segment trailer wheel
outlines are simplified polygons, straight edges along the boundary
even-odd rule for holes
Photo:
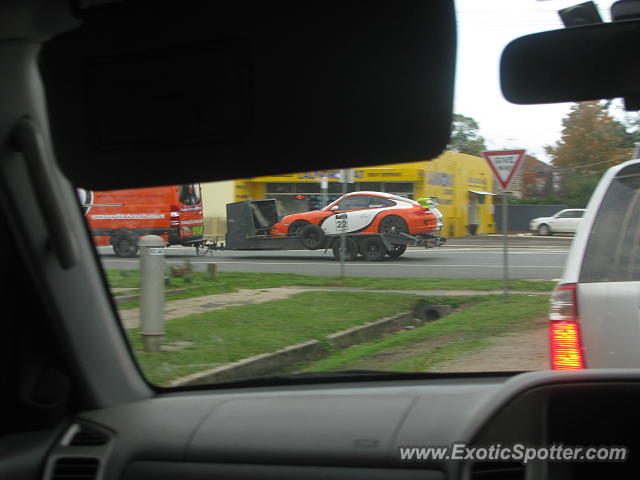
[[[362,255],[366,261],[377,261],[382,260],[387,252],[387,250],[384,244],[380,238],[376,237],[367,237],[362,240],[360,247],[360,251]]]
[[[394,248],[388,251],[388,255],[393,258],[395,258],[399,257],[405,253],[407,246],[405,245],[395,245]]]
[[[112,236],[111,241],[115,254],[119,257],[130,258],[137,257],[139,249],[137,236],[131,230],[125,229],[120,229]]]
[[[301,242],[306,248],[311,250],[315,250],[319,248],[323,245],[325,237],[324,231],[317,225],[310,224],[305,226],[300,233],[300,238]]]
[[[356,242],[349,238],[345,238],[345,246],[344,257],[345,261],[354,261],[357,257],[358,252],[358,248]],[[334,257],[336,260],[340,261],[341,245],[341,240],[339,237],[335,237],[332,248]]]

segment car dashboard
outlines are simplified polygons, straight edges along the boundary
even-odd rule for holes
[[[637,420],[624,418],[640,397],[640,374],[625,370],[612,376],[611,371],[535,372],[512,376],[482,376],[387,382],[356,382],[270,388],[226,389],[164,393],[152,399],[83,413],[75,417],[61,434],[47,461],[44,478],[61,478],[75,462],[95,471],[95,478],[116,479],[322,479],[486,479],[587,478],[620,468],[620,473],[631,472],[632,462],[474,461],[459,457],[439,459],[401,459],[401,449],[463,445],[468,451],[488,445],[537,447],[553,445],[624,445],[632,452],[637,436]]]

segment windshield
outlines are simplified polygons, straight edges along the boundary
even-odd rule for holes
[[[564,27],[556,11],[576,2],[458,0],[457,5],[459,29],[455,108],[450,145],[438,158],[338,170],[288,172],[254,177],[247,163],[247,177],[227,181],[132,190],[108,196],[100,192],[79,192],[91,233],[133,351],[147,379],[158,386],[171,387],[231,381],[249,377],[349,370],[405,372],[475,372],[541,370],[549,368],[548,317],[550,294],[562,277],[573,237],[579,229],[588,200],[605,169],[630,158],[640,123],[635,115],[625,114],[617,100],[533,106],[516,106],[503,99],[498,76],[500,53],[507,43],[522,35]],[[620,248],[594,241],[590,243],[591,260],[581,274],[592,281],[637,279],[637,178],[620,180],[612,189],[613,203],[604,205],[599,228],[614,230],[622,223],[626,240]],[[161,280],[155,288],[145,285],[142,270],[152,269]],[[512,178],[506,188],[494,173],[506,165]],[[612,1],[600,1],[598,5],[606,22]],[[619,198],[631,204],[628,211],[615,210]],[[496,164],[484,152],[496,152]],[[624,273],[609,272],[624,265]],[[509,251],[503,252],[506,233]]]
[[[200,192],[200,184],[187,184],[185,185],[180,185],[178,188],[178,197],[180,202],[185,205],[197,205],[201,203]]]
[[[640,280],[640,175],[634,174],[614,179],[605,195],[593,227],[594,236],[592,235],[587,246],[580,276],[582,282],[615,282],[636,281]],[[608,232],[618,232],[613,240]],[[597,235],[598,232],[604,232],[606,235]]]

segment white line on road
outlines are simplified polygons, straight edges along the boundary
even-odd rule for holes
[[[190,264],[204,264],[215,263],[219,265],[262,265],[301,266],[327,266],[334,265],[325,262],[321,263],[317,262],[260,262],[238,261],[217,261],[213,262],[191,261]],[[424,264],[403,264],[396,264],[394,265],[405,267],[438,268],[448,267],[449,268],[498,268],[503,269],[502,265],[463,264],[426,265]],[[385,264],[378,262],[364,263],[356,264],[349,262],[347,264],[348,268],[367,267],[378,267]],[[564,266],[516,265],[511,265],[510,268],[564,268]],[[118,262],[137,263],[139,260],[111,259],[102,259],[106,262]],[[177,263],[181,264],[185,262],[179,260],[167,260],[167,263]]]
[[[429,248],[409,247],[409,252],[440,252],[463,251],[469,251],[478,250],[487,251],[502,250],[502,246],[496,247],[470,246],[462,246],[458,246]],[[563,247],[565,246],[543,247],[545,246],[535,247],[511,246],[510,245],[509,250],[530,250],[545,251],[564,250],[569,251],[570,247],[569,246]],[[286,251],[291,252],[308,252],[311,250],[305,249],[290,249],[288,250],[256,250],[256,252],[282,252]],[[189,247],[176,247],[172,246],[167,249],[167,251],[193,251],[193,248]],[[244,250],[221,249],[220,252],[249,252],[252,250]],[[105,248],[105,251],[112,251]]]
[[[432,251],[426,250],[411,250],[406,253],[414,253],[437,254],[457,252],[481,252],[484,254],[490,254],[503,255],[502,249],[461,248],[455,248],[457,249],[437,250]],[[564,254],[568,254],[570,250],[557,249],[559,250],[542,249],[538,250],[532,249],[527,249],[527,251],[522,251],[515,249],[509,249],[509,254],[530,255]]]

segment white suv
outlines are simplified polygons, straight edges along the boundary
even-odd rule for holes
[[[563,276],[552,297],[550,317],[550,332],[552,369],[563,369],[626,367],[640,367],[640,160],[632,160],[611,168],[603,176],[589,201],[583,221],[574,238]]]
[[[575,233],[581,222],[585,209],[564,209],[549,217],[541,217],[533,219],[530,223],[530,230],[539,234],[540,235],[551,235],[554,233]]]

